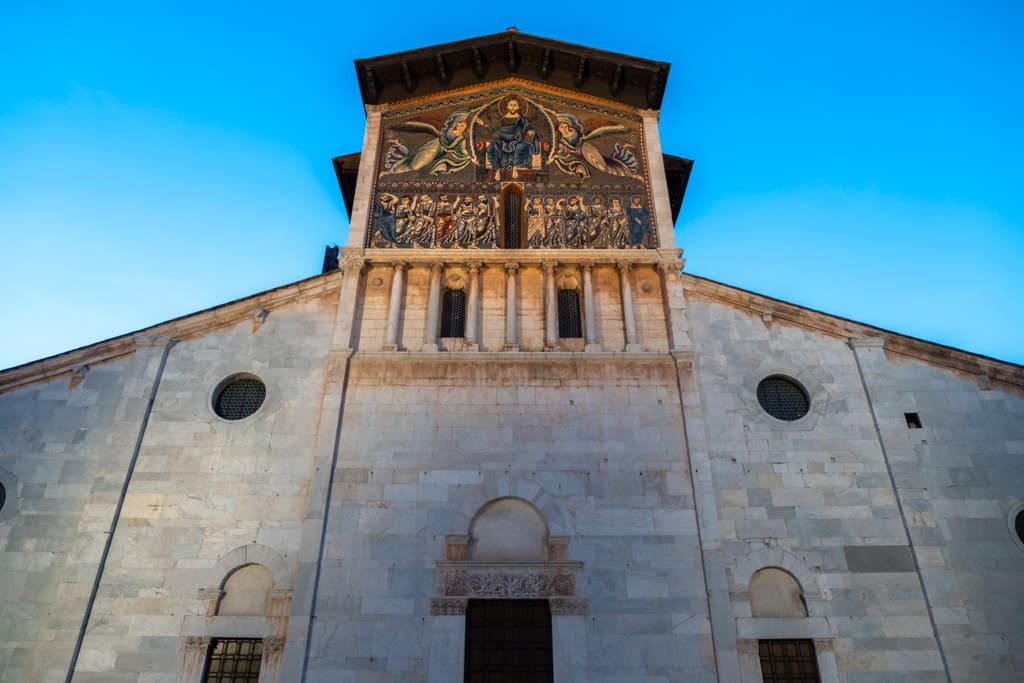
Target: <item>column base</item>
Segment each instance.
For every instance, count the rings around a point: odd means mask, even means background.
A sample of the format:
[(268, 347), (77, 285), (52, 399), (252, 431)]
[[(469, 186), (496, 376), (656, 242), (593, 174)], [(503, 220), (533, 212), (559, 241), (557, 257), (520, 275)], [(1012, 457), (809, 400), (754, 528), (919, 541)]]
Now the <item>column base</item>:
[(600, 352), (603, 350), (600, 344), (587, 344), (584, 348), (584, 352)]
[(561, 350), (558, 344), (546, 344), (543, 351), (550, 352), (556, 352)]
[(437, 343), (426, 343), (422, 345), (421, 350), (423, 352), (439, 352), (439, 347)]
[(502, 350), (505, 352), (519, 352), (519, 345), (514, 343), (505, 343)]
[(643, 351), (642, 345), (637, 344), (627, 344), (625, 348), (625, 352), (639, 352)]
[(382, 351), (398, 351), (398, 346), (395, 344), (384, 344), (382, 347)]
[(475, 343), (465, 339), (461, 350), (467, 352), (479, 352), (479, 344)]

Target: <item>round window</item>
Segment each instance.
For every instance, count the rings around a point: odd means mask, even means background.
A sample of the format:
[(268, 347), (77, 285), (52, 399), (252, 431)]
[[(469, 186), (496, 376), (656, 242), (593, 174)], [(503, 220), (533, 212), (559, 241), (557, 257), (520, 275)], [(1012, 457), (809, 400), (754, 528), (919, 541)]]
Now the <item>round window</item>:
[(217, 415), (228, 420), (239, 420), (254, 414), (264, 402), (266, 395), (266, 387), (264, 383), (255, 377), (247, 376), (236, 376), (224, 381), (215, 393), (213, 405)]
[(793, 421), (801, 418), (809, 412), (809, 400), (803, 388), (793, 380), (780, 376), (772, 376), (761, 381), (757, 388), (757, 398), (763, 409), (770, 415), (780, 420)]

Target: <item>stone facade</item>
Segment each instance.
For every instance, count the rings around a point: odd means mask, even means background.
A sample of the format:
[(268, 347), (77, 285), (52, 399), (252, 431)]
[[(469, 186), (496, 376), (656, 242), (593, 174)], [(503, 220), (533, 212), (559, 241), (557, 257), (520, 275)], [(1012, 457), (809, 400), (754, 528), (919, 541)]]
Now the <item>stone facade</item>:
[[(542, 75), (577, 54), (562, 43), (503, 35), (442, 48), (428, 63), (459, 92), (401, 94), (399, 108), (389, 110), (387, 77), (362, 83), (369, 113), (360, 173), (352, 200), (352, 231), (338, 270), (0, 374), (0, 676), (4, 681), (151, 683), (201, 680), (207, 655), (217, 638), (255, 638), (262, 644), (262, 681), (462, 681), (467, 605), (475, 599), (541, 599), (551, 608), (554, 681), (760, 681), (759, 640), (811, 640), (821, 681), (1016, 681), (1024, 677), (1024, 599), (1018, 588), (1024, 553), (1012, 522), (1024, 502), (1024, 369), (812, 311), (682, 273), (650, 90), (593, 85), (575, 74), (606, 67), (615, 86), (614, 56), (591, 51), (563, 84), (525, 82), (533, 59)], [(444, 101), (436, 124), (517, 93), (535, 109), (556, 101), (542, 134), (557, 147), (558, 113), (597, 111), (601, 92), (641, 148), (639, 177), (608, 181), (592, 151), (574, 190), (591, 199), (594, 181), (642, 185), (651, 229), (644, 244), (525, 245), (389, 244), (375, 205), (393, 183), (436, 182), (427, 166), (387, 156), (390, 133)], [(498, 201), (512, 184), (530, 194), (574, 164), (550, 155), (521, 168), (488, 169), (486, 139), (459, 181)], [(787, 376), (805, 391), (807, 415), (786, 422), (766, 414), (757, 396), (762, 379)], [(255, 413), (234, 421), (218, 416), (214, 393), (231, 377), (257, 378), (267, 390)], [(451, 338), (438, 333), (442, 293), (453, 288), (466, 292), (465, 335)], [(581, 336), (560, 339), (555, 295), (564, 288), (580, 293)], [(468, 87), (456, 64), (470, 70), (497, 45), (514, 78), (493, 67)], [(660, 66), (620, 58), (622, 74), (661, 73)], [(390, 74), (387, 60), (365, 64), (362, 73)], [(614, 148), (594, 143), (603, 160)]]

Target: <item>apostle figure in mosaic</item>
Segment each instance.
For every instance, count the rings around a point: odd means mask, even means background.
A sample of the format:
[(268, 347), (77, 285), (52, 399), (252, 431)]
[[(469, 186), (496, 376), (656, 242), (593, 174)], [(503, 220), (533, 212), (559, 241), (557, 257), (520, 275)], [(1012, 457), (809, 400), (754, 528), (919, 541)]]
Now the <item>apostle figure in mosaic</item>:
[(556, 203), (555, 198), (550, 196), (545, 199), (546, 221), (545, 229), (547, 242), (547, 246), (551, 248), (560, 248), (564, 246), (565, 230), (565, 200), (560, 200)]
[(541, 197), (535, 195), (526, 209), (527, 237), (527, 245), (531, 248), (539, 248), (544, 247), (546, 214)]
[(595, 248), (606, 248), (611, 247), (612, 233), (609, 210), (604, 203), (604, 196), (596, 195), (591, 198), (591, 203), (587, 210), (589, 221), (589, 231), (586, 237), (587, 246)]
[(421, 194), (415, 201), (413, 212), (413, 223), (410, 238), (415, 248), (429, 247), (433, 244), (434, 226), (434, 215), (435, 201), (427, 194)]
[(615, 248), (624, 248), (629, 244), (628, 219), (620, 197), (613, 195), (610, 199), (610, 206), (608, 210), (610, 235), (610, 247)]
[(564, 214), (564, 248), (580, 248), (589, 230), (589, 218), (583, 205), (581, 197), (573, 196), (568, 199)]
[(448, 194), (441, 194), (435, 206), (435, 217), (434, 221), (435, 231), (433, 244), (438, 245), (447, 245), (450, 241), (450, 236), (454, 233), (455, 227), (455, 209), (458, 204), (459, 198), (457, 195), (453, 201)]
[(559, 112), (555, 114), (559, 137), (551, 156), (551, 160), (557, 168), (568, 175), (582, 179), (591, 178), (591, 168), (611, 175), (635, 178), (641, 178), (640, 162), (633, 151), (633, 145), (625, 143), (615, 143), (611, 155), (603, 155), (590, 141), (604, 136), (631, 132), (629, 128), (619, 125), (602, 126), (586, 133), (583, 125), (575, 115), (567, 112)]
[(395, 211), (398, 201), (397, 196), (389, 193), (382, 193), (374, 207), (374, 223), (381, 237), (389, 243), (394, 245), (397, 241)]
[(628, 219), (629, 242), (629, 246), (633, 248), (642, 248), (649, 245), (650, 231), (650, 222), (649, 211), (640, 196), (633, 196), (631, 200), (631, 206), (625, 211)]
[(408, 121), (392, 129), (397, 130), (431, 133), (435, 137), (423, 145), (414, 154), (397, 138), (391, 138), (383, 163), (384, 167), (383, 175), (426, 170), (429, 174), (438, 175), (447, 174), (462, 170), (471, 164), (473, 160), (465, 134), (470, 124), (470, 111), (463, 109), (458, 109), (449, 114), (439, 130), (429, 123), (420, 121)]
[(511, 178), (518, 178), (518, 169), (530, 169), (533, 164), (533, 155), (540, 152), (539, 137), (530, 122), (521, 111), (521, 104), (517, 98), (513, 97), (506, 102), (505, 112), (497, 122), (496, 138), (486, 146), (486, 155), (494, 172), (494, 179), (499, 181), (502, 171), (511, 170)]

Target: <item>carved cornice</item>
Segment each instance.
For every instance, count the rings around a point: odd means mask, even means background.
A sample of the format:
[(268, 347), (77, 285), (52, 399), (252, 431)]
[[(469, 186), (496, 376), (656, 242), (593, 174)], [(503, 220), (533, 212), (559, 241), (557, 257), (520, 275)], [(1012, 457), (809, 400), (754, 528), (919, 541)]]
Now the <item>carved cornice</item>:
[(430, 614), (433, 616), (460, 616), (465, 615), (468, 603), (468, 599), (460, 598), (433, 598), (430, 602)]
[(582, 598), (553, 598), (548, 601), (552, 616), (563, 615), (581, 615), (586, 614), (588, 606), (587, 600)]
[(547, 268), (549, 262), (553, 267), (559, 265), (581, 265), (587, 262), (595, 266), (616, 266), (621, 262), (634, 266), (649, 266), (656, 269), (664, 258), (664, 251), (650, 249), (634, 250), (603, 249), (599, 250), (581, 249), (532, 249), (510, 250), (506, 249), (474, 250), (470, 256), (465, 250), (451, 249), (425, 249), (421, 250), (405, 249), (368, 248), (362, 251), (368, 264), (385, 266), (400, 262), (414, 266), (429, 267), (436, 262), (448, 265), (475, 263), (479, 266), (503, 267), (508, 263), (516, 263), (520, 267), (530, 267)]

